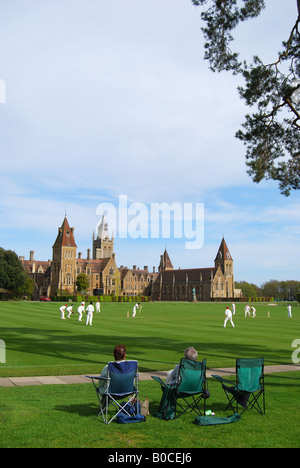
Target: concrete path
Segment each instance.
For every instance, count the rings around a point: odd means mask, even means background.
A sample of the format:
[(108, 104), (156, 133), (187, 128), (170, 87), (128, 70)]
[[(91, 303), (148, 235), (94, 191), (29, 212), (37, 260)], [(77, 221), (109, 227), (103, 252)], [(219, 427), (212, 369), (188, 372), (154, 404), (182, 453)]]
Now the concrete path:
[[(30, 386), (35, 385), (76, 384), (91, 383), (91, 380), (82, 375), (71, 375), (67, 376), (51, 376), (29, 377), (20, 377), (0, 378), (0, 387)], [(284, 372), (300, 371), (300, 365), (291, 364), (289, 365), (281, 365), (265, 366), (265, 374)], [(216, 374), (224, 377), (228, 377), (235, 374), (235, 367), (231, 367), (227, 368), (207, 368), (207, 377), (211, 377), (212, 374)], [(163, 380), (166, 376), (167, 372), (160, 371), (162, 372), (151, 372), (149, 373), (139, 372), (139, 380), (142, 381), (151, 380), (151, 375), (155, 375), (161, 377)]]

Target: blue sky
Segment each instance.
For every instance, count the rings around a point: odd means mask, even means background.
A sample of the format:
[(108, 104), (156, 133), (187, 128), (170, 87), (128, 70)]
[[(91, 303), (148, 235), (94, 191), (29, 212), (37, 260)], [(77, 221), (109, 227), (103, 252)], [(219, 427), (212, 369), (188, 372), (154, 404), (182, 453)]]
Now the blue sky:
[[(93, 0), (0, 0), (0, 80), (5, 83), (5, 102), (0, 102), (0, 245), (28, 258), (30, 250), (34, 250), (36, 259), (45, 260), (52, 258), (52, 247), (66, 211), (70, 224), (75, 227), (75, 236), (79, 251), (85, 255), (92, 242), (92, 235), (100, 219), (98, 204), (109, 203), (117, 207), (120, 195), (127, 195), (129, 205), (138, 202), (149, 208), (152, 203), (204, 204), (204, 246), (197, 250), (185, 250), (185, 238), (133, 239), (114, 239), (117, 265), (158, 266), (161, 254), (167, 246), (174, 268), (211, 267), (223, 235), (234, 260), (235, 279), (260, 284), (271, 279), (286, 280), (299, 280), (300, 197), (297, 191), (287, 198), (281, 195), (275, 183), (269, 181), (256, 185), (246, 174), (244, 145), (234, 137), (247, 111), (237, 92), (238, 78), (225, 73), (212, 74), (203, 58), (203, 42), (199, 9), (193, 7), (189, 0), (117, 0), (113, 1)], [(296, 0), (285, 0), (283, 15), (282, 0), (266, 0), (267, 8), (259, 18), (243, 25), (237, 32), (238, 49), (244, 57), (251, 57), (257, 53), (267, 62), (272, 62), (294, 23), (296, 12)]]

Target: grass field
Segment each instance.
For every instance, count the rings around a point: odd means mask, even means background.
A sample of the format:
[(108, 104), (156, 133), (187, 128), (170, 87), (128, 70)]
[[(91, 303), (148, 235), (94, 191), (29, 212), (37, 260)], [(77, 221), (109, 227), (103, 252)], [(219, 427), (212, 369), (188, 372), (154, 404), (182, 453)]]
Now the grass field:
[[(225, 305), (212, 303), (144, 303), (142, 313), (131, 319), (132, 310), (127, 303), (103, 303), (101, 314), (95, 314), (92, 328), (85, 325), (85, 317), (79, 322), (76, 307), (75, 312), (70, 319), (60, 320), (59, 303), (1, 302), (0, 307), (0, 337), (6, 344), (6, 364), (0, 364), (0, 377), (12, 376), (57, 375), (94, 373), (100, 371), (107, 361), (112, 359), (112, 350), (116, 344), (126, 344), (128, 352), (128, 359), (138, 359), (140, 371), (167, 370), (172, 368), (179, 360), (186, 347), (193, 346), (198, 350), (200, 358), (206, 358), (208, 367), (226, 367), (234, 365), (236, 357), (264, 357), (267, 365), (290, 363), (293, 350), (291, 346), (293, 341), (300, 338), (300, 307), (293, 307), (293, 319), (287, 319), (287, 306), (270, 306), (266, 304), (257, 304), (257, 318), (244, 318), (244, 304), (238, 305), (234, 318), (235, 330), (228, 321), (226, 330), (223, 328)], [(127, 319), (127, 310), (131, 317)]]
[[(135, 319), (127, 318), (128, 304), (116, 303), (102, 304), (102, 314), (95, 315), (92, 328), (79, 322), (77, 312), (68, 320), (60, 320), (59, 303), (27, 303), (1, 302), (0, 307), (0, 338), (6, 344), (6, 363), (0, 364), (0, 377), (98, 373), (112, 356), (112, 349), (116, 344), (123, 343), (127, 346), (129, 359), (138, 359), (140, 371), (169, 370), (178, 362), (187, 346), (196, 346), (200, 358), (206, 358), (208, 367), (234, 366), (236, 357), (264, 357), (266, 365), (291, 363), (293, 341), (300, 338), (300, 307), (293, 307), (293, 319), (288, 319), (286, 305), (270, 306), (266, 304), (257, 304), (257, 318), (244, 318), (244, 305), (237, 304), (237, 310), (234, 320), (236, 326), (233, 330), (229, 323), (223, 328), (225, 304), (197, 303), (146, 303)], [(193, 424), (195, 415), (187, 415), (175, 421), (163, 421), (154, 417), (153, 412), (157, 409), (161, 396), (159, 385), (153, 381), (140, 383), (140, 399), (148, 397), (150, 401), (150, 414), (144, 424), (120, 425), (113, 423), (106, 427), (97, 417), (98, 411), (94, 389), (91, 384), (56, 385), (0, 388), (1, 405), (0, 414), (0, 447), (91, 447), (120, 448), (189, 448), (212, 447), (299, 447), (300, 423), (299, 392), (300, 372), (266, 375), (266, 416), (247, 411), (238, 423), (222, 426), (200, 427)], [(219, 416), (225, 416), (225, 397), (220, 385), (213, 379), (208, 379), (211, 396), (207, 405)]]

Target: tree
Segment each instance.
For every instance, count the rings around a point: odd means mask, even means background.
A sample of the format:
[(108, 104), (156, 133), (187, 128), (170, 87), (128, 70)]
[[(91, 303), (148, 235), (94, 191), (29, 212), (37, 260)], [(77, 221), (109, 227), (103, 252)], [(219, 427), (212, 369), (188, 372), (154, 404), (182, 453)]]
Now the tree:
[(22, 288), (26, 282), (26, 276), (21, 262), (18, 257), (13, 251), (7, 250), (0, 248), (0, 287), (13, 293), (17, 292), (18, 288)]
[(257, 287), (253, 284), (249, 284), (249, 283), (245, 281), (240, 281), (242, 282), (235, 282), (235, 287), (242, 290), (242, 293), (243, 297), (256, 297), (258, 296), (257, 291)]
[(240, 61), (238, 53), (232, 51), (230, 46), (233, 41), (232, 31), (236, 28), (239, 23), (258, 16), (265, 7), (265, 0), (191, 0), (195, 6), (203, 7), (201, 17), (205, 24), (202, 29), (206, 41), (204, 58), (209, 61), (211, 70), (215, 72), (230, 71), (241, 76), (245, 82), (244, 87), (238, 87), (240, 96), (245, 102), (247, 106), (256, 108), (252, 114), (246, 115), (246, 120), (235, 136), (246, 145), (246, 164), (248, 168), (248, 173), (256, 184), (264, 179), (272, 179), (278, 181), (281, 193), (288, 196), (292, 190), (300, 189), (300, 33), (299, 29), (300, 19), (300, 0), (295, 0), (298, 10), (298, 14), (293, 27), (283, 42), (283, 50), (277, 54), (272, 63), (264, 64), (256, 54), (253, 58), (253, 62), (249, 64), (245, 60)]
[(77, 290), (80, 291), (85, 291), (89, 289), (89, 280), (88, 276), (84, 273), (80, 273), (77, 277), (76, 282)]

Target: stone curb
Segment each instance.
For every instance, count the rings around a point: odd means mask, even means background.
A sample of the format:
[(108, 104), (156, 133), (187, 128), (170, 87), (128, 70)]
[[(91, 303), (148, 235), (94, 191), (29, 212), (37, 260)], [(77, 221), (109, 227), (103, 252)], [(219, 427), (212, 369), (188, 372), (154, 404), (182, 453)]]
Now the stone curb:
[[(68, 375), (64, 376), (54, 376), (20, 377), (0, 378), (0, 387), (14, 387), (25, 386), (48, 385), (55, 385), (91, 383), (91, 380), (82, 375)], [(265, 366), (265, 374), (284, 372), (300, 371), (300, 365), (289, 364), (291, 365), (281, 365)], [(227, 368), (207, 368), (207, 377), (211, 377), (214, 373), (223, 377), (235, 375), (235, 367), (231, 367)], [(161, 377), (163, 380), (168, 373), (163, 371), (157, 372), (154, 371), (145, 373), (140, 371), (139, 376), (139, 380), (142, 381), (152, 380), (151, 377), (153, 375)]]

